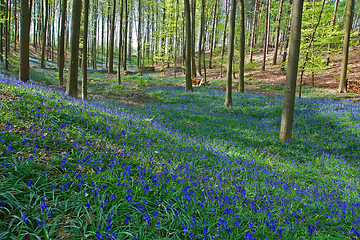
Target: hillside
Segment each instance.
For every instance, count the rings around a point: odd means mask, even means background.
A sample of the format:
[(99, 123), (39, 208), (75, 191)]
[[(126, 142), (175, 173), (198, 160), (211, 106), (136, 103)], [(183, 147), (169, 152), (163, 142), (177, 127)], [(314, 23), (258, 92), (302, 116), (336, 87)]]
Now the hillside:
[[(152, 100), (142, 104), (126, 104), (99, 96), (88, 101), (66, 97), (62, 91), (49, 89), (32, 83), (26, 84), (3, 77), (0, 82), (0, 132), (0, 239), (214, 239), (314, 239), (352, 239), (360, 236), (359, 206), (360, 202), (359, 128), (360, 112), (358, 104), (352, 102), (326, 99), (298, 99), (295, 112), (294, 141), (286, 145), (278, 141), (278, 136), (282, 97), (257, 94), (234, 94), (234, 108), (222, 107), (224, 93), (211, 87), (199, 88), (193, 93), (185, 93), (180, 86), (154, 87), (146, 90), (146, 95)], [(108, 90), (115, 89), (115, 83), (107, 82)]]

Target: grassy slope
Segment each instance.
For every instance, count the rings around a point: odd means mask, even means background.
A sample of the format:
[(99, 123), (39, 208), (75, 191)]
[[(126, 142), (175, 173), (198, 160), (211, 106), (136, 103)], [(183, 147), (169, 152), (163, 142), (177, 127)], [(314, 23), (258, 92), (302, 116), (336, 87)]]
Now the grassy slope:
[[(242, 239), (307, 238), (316, 236), (320, 239), (341, 239), (359, 235), (359, 155), (359, 105), (341, 101), (308, 99), (297, 101), (294, 131), (294, 142), (287, 146), (277, 141), (281, 107), (281, 98), (249, 94), (234, 94), (234, 107), (229, 109), (222, 107), (223, 92), (206, 88), (197, 90), (193, 93), (185, 93), (182, 88), (161, 87), (149, 90), (149, 95), (162, 101), (141, 108), (102, 99), (96, 99), (85, 102), (64, 97), (62, 92), (51, 91), (36, 85), (26, 85), (4, 79), (0, 83), (1, 94), (0, 139), (0, 238), (39, 239), (67, 237), (71, 239), (91, 238), (120, 239), (201, 239)], [(110, 83), (108, 89), (117, 88)]]

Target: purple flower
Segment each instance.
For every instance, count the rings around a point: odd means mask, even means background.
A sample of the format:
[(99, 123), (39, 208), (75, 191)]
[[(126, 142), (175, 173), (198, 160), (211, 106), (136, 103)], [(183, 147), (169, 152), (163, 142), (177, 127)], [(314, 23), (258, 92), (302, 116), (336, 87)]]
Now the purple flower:
[(22, 220), (23, 220), (25, 224), (27, 224), (27, 220), (26, 217), (27, 213), (25, 212), (23, 212)]
[(32, 179), (28, 179), (29, 183), (28, 182), (28, 187), (30, 187), (33, 183)]

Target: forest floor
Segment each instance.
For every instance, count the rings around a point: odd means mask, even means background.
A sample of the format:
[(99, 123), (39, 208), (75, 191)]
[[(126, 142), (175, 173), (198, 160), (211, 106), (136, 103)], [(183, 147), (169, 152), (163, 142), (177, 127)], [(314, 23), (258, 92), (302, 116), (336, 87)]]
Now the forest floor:
[[(263, 55), (263, 51), (255, 51), (253, 64), (247, 64), (245, 67), (245, 91), (249, 92), (276, 95), (282, 95), (286, 80), (286, 73), (281, 68), (281, 64), (272, 65), (272, 61), (273, 55), (272, 50), (267, 56), (266, 71), (261, 70)], [(351, 98), (358, 99), (360, 95), (351, 93), (346, 94), (341, 94), (337, 91), (339, 83), (340, 68), (341, 62), (341, 53), (332, 56), (330, 63), (330, 67), (318, 74), (315, 74), (313, 80), (310, 73), (305, 73), (303, 79), (303, 96), (309, 97)], [(360, 46), (357, 46), (350, 49), (348, 69), (348, 80), (360, 80)], [(221, 89), (225, 90), (226, 72), (226, 64), (223, 64), (223, 73), (221, 78), (220, 71), (220, 64), (213, 64), (213, 69), (207, 69), (207, 78), (211, 85), (219, 87)], [(159, 65), (157, 69), (163, 68), (165, 70), (151, 76), (164, 77), (171, 77), (174, 75), (173, 68), (164, 68)], [(233, 89), (236, 90), (238, 82), (238, 71), (235, 70), (235, 79), (233, 79)], [(184, 77), (184, 72), (177, 72), (178, 77)], [(247, 56), (245, 62), (249, 63), (249, 56)], [(215, 57), (214, 61), (220, 62), (220, 60)], [(300, 71), (298, 75), (300, 78)]]

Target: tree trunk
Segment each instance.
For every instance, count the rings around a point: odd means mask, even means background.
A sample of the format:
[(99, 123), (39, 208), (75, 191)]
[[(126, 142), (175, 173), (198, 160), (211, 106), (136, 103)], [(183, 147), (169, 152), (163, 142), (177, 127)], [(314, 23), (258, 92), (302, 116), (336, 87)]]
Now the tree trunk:
[(18, 9), (17, 8), (17, 0), (14, 0), (14, 26), (15, 24), (14, 29), (14, 49), (16, 52), (17, 46), (17, 41), (18, 35), (17, 37), (18, 32), (17, 19), (17, 13)]
[(192, 78), (195, 78), (196, 74), (195, 54), (195, 41), (196, 35), (195, 31), (196, 11), (196, 0), (191, 0), (191, 26), (192, 30), (191, 53), (191, 67), (192, 65), (191, 74)]
[(202, 47), (202, 42), (203, 36), (205, 33), (205, 14), (206, 0), (202, 0), (201, 11), (201, 21), (200, 32), (199, 43), (198, 50), (199, 54), (198, 63), (198, 72), (201, 77), (202, 75), (201, 71), (201, 67)]
[(127, 0), (124, 0), (125, 4), (124, 9), (125, 13), (124, 22), (125, 20), (124, 33), (124, 47), (123, 54), (124, 52), (123, 61), (123, 67), (125, 72), (127, 69), (127, 47), (128, 29), (128, 5)]
[(239, 72), (239, 83), (237, 91), (244, 93), (244, 76), (245, 56), (245, 13), (244, 8), (245, 8), (244, 4), (244, 0), (240, 0), (239, 3), (239, 18), (240, 16), (239, 24), (240, 30), (239, 28), (240, 36), (240, 49)]
[(113, 68), (113, 64), (114, 46), (114, 41), (115, 23), (116, 5), (116, 0), (114, 0), (113, 3), (111, 23), (110, 34), (109, 44), (108, 59), (108, 64), (109, 68), (108, 69), (108, 73), (111, 74), (114, 72)]
[(280, 131), (279, 137), (282, 142), (286, 142), (290, 140), (292, 135), (293, 118), (295, 99), (296, 82), (297, 78), (298, 66), (300, 49), (301, 31), (302, 14), (303, 4), (303, 0), (294, 0), (293, 5), (291, 17), (291, 22), (289, 56), (287, 69), (287, 73), (282, 113)]
[(341, 69), (339, 87), (338, 92), (343, 93), (347, 91), (346, 87), (347, 79), (347, 71), (348, 61), (349, 49), (350, 35), (352, 24), (354, 5), (354, 0), (348, 0), (347, 5), (347, 10), (345, 27), (345, 31), (343, 43), (343, 52), (342, 56)]
[(98, 1), (96, 0), (94, 0), (93, 5), (94, 5), (93, 10), (93, 18), (94, 24), (93, 33), (92, 50), (92, 67), (93, 69), (97, 69), (97, 36), (98, 18)]
[(44, 0), (45, 2), (45, 11), (44, 16), (45, 14), (44, 24), (42, 30), (42, 44), (41, 61), (41, 68), (45, 68), (45, 62), (46, 44), (47, 35), (48, 21), (48, 17), (49, 9), (48, 11), (49, 5), (48, 0)]
[(20, 4), (21, 4), (20, 12), (21, 10), (20, 19), (20, 48), (19, 69), (19, 79), (24, 82), (28, 82), (29, 80), (29, 72), (30, 68), (29, 61), (29, 52), (30, 32), (31, 10), (31, 1), (29, 7), (29, 1), (27, 0), (21, 0)]
[(137, 64), (138, 70), (141, 66), (141, 51), (142, 45), (141, 26), (142, 21), (141, 6), (141, 0), (138, 0), (138, 29), (137, 44), (138, 42), (137, 51)]
[(256, 0), (255, 3), (255, 8), (252, 22), (253, 22), (251, 34), (250, 51), (250, 61), (252, 64), (253, 60), (253, 50), (255, 43), (255, 34), (257, 22), (257, 15), (259, 8), (259, 0)]
[(120, 16), (119, 31), (119, 44), (118, 67), (117, 73), (118, 81), (119, 86), (121, 83), (121, 66), (122, 52), (123, 34), (123, 14), (124, 0), (121, 0)]
[(88, 86), (87, 79), (87, 63), (88, 59), (87, 55), (88, 55), (87, 49), (88, 41), (88, 22), (89, 16), (88, 18), (89, 10), (89, 0), (84, 0), (84, 22), (83, 39), (82, 66), (82, 97), (83, 99), (87, 99), (87, 84)]
[(226, 37), (227, 28), (228, 16), (228, 0), (226, 0), (225, 5), (225, 18), (224, 29), (222, 43), (221, 59), (220, 72), (220, 78), (224, 77), (223, 76), (223, 61), (225, 49)]
[(69, 77), (68, 82), (67, 80), (66, 94), (70, 96), (72, 96), (76, 98), (78, 97), (78, 69), (79, 47), (79, 40), (81, 20), (81, 16), (82, 0), (73, 0), (72, 9), (72, 20), (71, 25), (70, 54)]
[(262, 70), (265, 71), (266, 64), (266, 60), (268, 45), (269, 30), (268, 26), (269, 20), (269, 11), (270, 1), (272, 0), (266, 0), (266, 8), (265, 25), (265, 37), (264, 41), (263, 56), (262, 66)]
[(212, 67), (212, 60), (213, 50), (213, 46), (215, 30), (216, 17), (217, 5), (217, 0), (215, 0), (213, 13), (213, 17), (212, 30), (210, 40), (210, 51), (209, 66), (210, 70)]
[(226, 90), (226, 94), (225, 103), (224, 102), (225, 107), (229, 107), (232, 106), (232, 67), (233, 63), (234, 47), (235, 24), (236, 6), (236, 1), (238, 0), (231, 0), (230, 20), (229, 33), (228, 54), (227, 76)]
[(185, 15), (186, 35), (186, 43), (185, 68), (186, 80), (186, 84), (185, 91), (193, 91), (191, 75), (191, 60), (192, 52), (191, 47), (192, 45), (191, 40), (192, 42), (191, 16), (190, 18), (191, 12), (190, 7), (189, 0), (184, 0), (184, 11)]
[(273, 65), (276, 65), (277, 63), (277, 58), (278, 48), (279, 42), (280, 28), (281, 19), (282, 11), (284, 0), (281, 0), (278, 14), (277, 23), (276, 33), (275, 42), (275, 47), (273, 57)]
[(5, 10), (5, 31), (4, 36), (5, 34), (5, 70), (9, 70), (9, 59), (8, 61), (9, 49), (8, 45), (9, 41), (9, 7), (8, 9), (9, 4), (9, 0), (6, 1)]
[(59, 61), (58, 59), (59, 71), (59, 84), (62, 85), (64, 84), (64, 77), (63, 75), (65, 63), (65, 35), (66, 21), (65, 23), (66, 18), (67, 4), (67, 0), (62, 0), (61, 13), (61, 26), (59, 40), (59, 51), (58, 55)]

